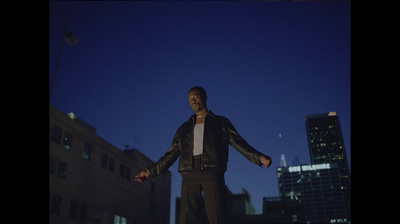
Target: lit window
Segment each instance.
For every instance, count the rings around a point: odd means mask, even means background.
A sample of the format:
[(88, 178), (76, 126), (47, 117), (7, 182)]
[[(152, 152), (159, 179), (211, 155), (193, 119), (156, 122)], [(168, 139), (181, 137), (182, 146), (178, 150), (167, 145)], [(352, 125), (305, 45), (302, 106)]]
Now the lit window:
[(116, 214), (114, 217), (114, 224), (127, 224), (127, 219), (126, 217), (122, 217)]
[(115, 215), (114, 218), (114, 224), (120, 224), (120, 219), (122, 218), (118, 215)]
[(83, 154), (83, 158), (84, 158), (88, 160), (90, 160), (91, 150), (92, 147), (88, 144), (86, 142), (85, 145)]
[(292, 220), (293, 222), (297, 222), (297, 214), (293, 214), (292, 216)]
[(68, 150), (71, 150), (72, 139), (72, 135), (70, 134), (71, 133), (65, 132), (63, 142), (63, 147)]

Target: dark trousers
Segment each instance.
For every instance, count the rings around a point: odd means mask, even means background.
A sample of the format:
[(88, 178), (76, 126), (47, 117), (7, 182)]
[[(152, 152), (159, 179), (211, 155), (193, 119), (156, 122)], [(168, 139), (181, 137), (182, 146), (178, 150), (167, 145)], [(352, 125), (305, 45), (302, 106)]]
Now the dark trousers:
[(181, 224), (198, 224), (200, 221), (200, 215), (202, 207), (202, 193), (203, 191), (205, 209), (209, 223), (210, 224), (220, 224), (225, 223), (226, 199), (224, 173), (226, 171), (216, 168), (206, 168), (202, 169), (200, 166), (201, 160), (200, 161), (201, 156), (194, 156), (194, 166), (192, 171), (181, 171), (182, 178), (181, 199), (181, 205), (180, 220)]

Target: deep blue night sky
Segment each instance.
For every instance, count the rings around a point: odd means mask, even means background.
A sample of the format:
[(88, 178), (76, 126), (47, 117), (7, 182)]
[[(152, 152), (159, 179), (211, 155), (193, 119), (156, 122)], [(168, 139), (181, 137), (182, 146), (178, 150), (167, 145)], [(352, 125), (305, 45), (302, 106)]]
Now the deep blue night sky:
[[(252, 163), (231, 147), (226, 180), (229, 189), (234, 193), (241, 193), (243, 187), (250, 193), (257, 214), (262, 214), (262, 197), (279, 196), (276, 168), (279, 164), (280, 155), (283, 151), (289, 166), (297, 155), (301, 164), (310, 164), (305, 124), (305, 115), (337, 111), (341, 123), (346, 151), (349, 161), (351, 149), (350, 128), (350, 2), (290, 2), (226, 1), (218, 2), (186, 1), (164, 2), (91, 2), (57, 2), (49, 2), (49, 90), (53, 78), (66, 18), (70, 18), (66, 27), (82, 41), (75, 46), (63, 45), (52, 97), (50, 103), (65, 113), (72, 112), (97, 129), (97, 134), (120, 149), (124, 149), (126, 145), (137, 148), (154, 161), (158, 160), (169, 147), (177, 128), (193, 114), (188, 102), (187, 93), (192, 86), (199, 85), (206, 89), (208, 96), (208, 108), (216, 114), (227, 117), (243, 137), (255, 148), (272, 157), (273, 165), (268, 169), (262, 169)], [(178, 165), (177, 161), (170, 169), (172, 176), (171, 205), (171, 222), (175, 221), (175, 198), (180, 196), (181, 175), (177, 172)]]

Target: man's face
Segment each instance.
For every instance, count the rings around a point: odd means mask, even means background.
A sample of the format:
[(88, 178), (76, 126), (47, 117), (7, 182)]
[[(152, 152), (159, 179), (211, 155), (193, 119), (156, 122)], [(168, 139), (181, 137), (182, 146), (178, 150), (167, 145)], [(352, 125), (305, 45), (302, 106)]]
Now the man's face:
[(205, 99), (201, 96), (200, 92), (196, 90), (191, 90), (193, 91), (190, 91), (188, 96), (189, 100), (189, 103), (194, 112), (198, 112), (202, 110), (202, 109), (206, 107), (206, 99)]

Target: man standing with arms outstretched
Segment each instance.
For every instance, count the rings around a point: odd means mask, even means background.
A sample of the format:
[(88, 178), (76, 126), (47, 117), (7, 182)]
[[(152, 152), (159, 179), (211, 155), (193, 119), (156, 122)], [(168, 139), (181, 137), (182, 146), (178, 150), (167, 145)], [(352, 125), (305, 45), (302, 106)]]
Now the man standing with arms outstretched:
[(158, 161), (139, 173), (134, 178), (135, 181), (142, 182), (150, 177), (154, 178), (167, 169), (180, 157), (179, 166), (178, 170), (182, 176), (180, 223), (185, 224), (192, 224), (199, 223), (202, 195), (202, 190), (204, 195), (204, 202), (207, 216), (210, 224), (221, 224), (226, 222), (226, 199), (224, 174), (227, 168), (228, 154), (228, 147), (231, 145), (249, 160), (254, 163), (260, 166), (264, 165), (267, 169), (271, 164), (271, 158), (258, 151), (252, 147), (241, 137), (228, 119), (224, 117), (213, 114), (207, 107), (207, 94), (203, 88), (197, 86), (189, 89), (189, 103), (195, 114), (191, 116), (189, 120), (180, 126), (175, 135), (171, 146), (165, 154)]

